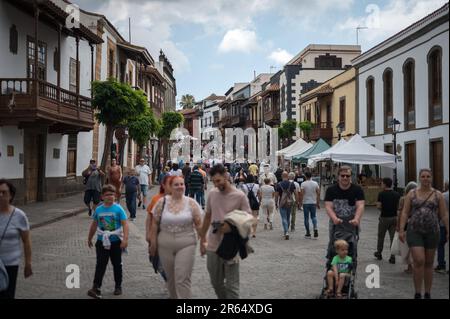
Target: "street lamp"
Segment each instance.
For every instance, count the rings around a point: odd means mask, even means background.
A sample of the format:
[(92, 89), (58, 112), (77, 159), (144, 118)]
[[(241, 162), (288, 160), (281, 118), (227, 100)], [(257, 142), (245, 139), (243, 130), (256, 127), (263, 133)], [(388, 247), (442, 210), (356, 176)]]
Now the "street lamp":
[(338, 140), (342, 139), (341, 138), (341, 135), (344, 130), (345, 130), (345, 126), (343, 122), (340, 122), (336, 127), (336, 128), (338, 135)]
[(394, 190), (397, 191), (398, 182), (397, 177), (397, 150), (396, 135), (399, 129), (401, 122), (395, 118), (393, 118), (389, 123), (392, 128), (393, 140), (393, 150), (395, 158), (395, 164), (393, 177), (394, 181)]

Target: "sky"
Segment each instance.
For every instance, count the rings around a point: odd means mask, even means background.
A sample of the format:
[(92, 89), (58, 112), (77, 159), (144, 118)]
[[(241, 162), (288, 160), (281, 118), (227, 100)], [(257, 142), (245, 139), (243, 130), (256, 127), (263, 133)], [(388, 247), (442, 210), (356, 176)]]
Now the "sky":
[(223, 95), (234, 83), (251, 81), (254, 77), (254, 73), (276, 73), (293, 57), (310, 44), (356, 44), (356, 27), (364, 27), (358, 33), (358, 40), (364, 52), (406, 27), (444, 5), (447, 1), (441, 0), (242, 0), (73, 0), (80, 8), (105, 15), (115, 26), (126, 40), (128, 40), (128, 19), (131, 18), (131, 43), (146, 47), (156, 61), (162, 48), (173, 65), (177, 84), (177, 103), (183, 94), (192, 94), (198, 102), (212, 93)]

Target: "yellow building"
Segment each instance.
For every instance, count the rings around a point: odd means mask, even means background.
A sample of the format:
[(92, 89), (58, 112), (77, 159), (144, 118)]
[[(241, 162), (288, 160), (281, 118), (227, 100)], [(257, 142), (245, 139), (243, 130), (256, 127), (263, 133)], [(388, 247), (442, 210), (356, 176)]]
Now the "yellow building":
[(331, 145), (336, 143), (340, 136), (356, 133), (356, 85), (355, 81), (356, 71), (353, 67), (334, 77), (312, 90), (300, 95), (300, 100), (298, 114), (300, 114), (300, 122), (309, 121), (313, 123), (313, 128), (310, 135), (310, 140), (317, 140), (321, 138)]

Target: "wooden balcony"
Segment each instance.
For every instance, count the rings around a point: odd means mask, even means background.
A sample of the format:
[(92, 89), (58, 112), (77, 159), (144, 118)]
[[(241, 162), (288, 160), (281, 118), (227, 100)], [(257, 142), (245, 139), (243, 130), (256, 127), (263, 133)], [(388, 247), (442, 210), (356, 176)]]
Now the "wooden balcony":
[(245, 115), (241, 115), (237, 116), (233, 116), (231, 119), (231, 123), (232, 127), (244, 127), (245, 125), (247, 120), (247, 116)]
[(314, 123), (311, 131), (311, 135), (310, 136), (311, 140), (317, 140), (321, 138), (326, 141), (328, 142), (332, 141), (333, 137), (333, 129), (332, 122), (322, 122), (318, 123)]
[(258, 129), (258, 127), (256, 121), (252, 120), (248, 120), (250, 119), (246, 120), (245, 127), (246, 128), (254, 128), (256, 132)]
[(0, 78), (0, 125), (17, 125), (21, 127), (28, 125), (48, 125), (50, 133), (76, 133), (82, 131), (89, 131), (93, 129), (94, 125), (94, 114), (91, 104), (91, 99), (63, 89), (47, 82), (25, 78)]
[(231, 117), (227, 116), (224, 116), (223, 118), (222, 116), (219, 122), (219, 128), (228, 128), (232, 127), (231, 122)]
[(278, 107), (276, 107), (264, 112), (264, 122), (268, 125), (274, 127), (272, 126), (276, 126), (280, 125), (280, 111)]

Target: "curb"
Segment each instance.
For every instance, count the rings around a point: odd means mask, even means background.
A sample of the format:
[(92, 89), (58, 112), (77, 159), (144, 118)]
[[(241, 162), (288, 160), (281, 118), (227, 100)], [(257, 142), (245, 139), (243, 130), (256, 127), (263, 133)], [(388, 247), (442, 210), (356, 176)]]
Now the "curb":
[(67, 211), (60, 216), (47, 220), (33, 224), (29, 225), (31, 230), (37, 228), (45, 226), (59, 221), (68, 218), (73, 217), (79, 214), (87, 212), (87, 207), (82, 207), (84, 208), (78, 208), (73, 210)]

